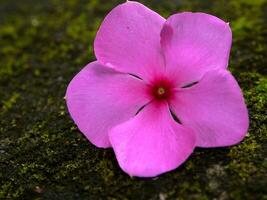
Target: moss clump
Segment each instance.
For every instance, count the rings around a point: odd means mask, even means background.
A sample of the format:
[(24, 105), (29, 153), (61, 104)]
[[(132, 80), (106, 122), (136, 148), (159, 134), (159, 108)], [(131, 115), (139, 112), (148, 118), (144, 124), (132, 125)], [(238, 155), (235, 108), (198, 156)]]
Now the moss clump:
[(233, 45), (230, 63), (230, 69), (238, 80), (244, 93), (250, 115), (250, 126), (249, 133), (241, 144), (229, 148), (197, 149), (188, 161), (176, 170), (151, 180), (131, 178), (122, 172), (118, 166), (112, 150), (100, 150), (89, 143), (77, 129), (68, 115), (63, 98), (69, 81), (85, 64), (94, 59), (92, 44), (97, 29), (104, 16), (113, 6), (125, 1), (83, 0), (41, 0), (37, 3), (32, 0), (18, 1), (12, 0), (6, 1), (0, 0), (0, 162), (0, 199), (165, 199), (267, 199), (266, 187), (267, 183), (266, 173), (267, 114), (267, 67), (266, 59), (267, 55), (266, 0), (243, 0), (227, 1), (221, 0), (213, 1), (209, 0), (197, 1), (192, 0), (176, 1), (172, 0), (166, 1), (152, 0), (145, 3), (165, 17), (176, 12), (186, 10), (207, 12), (229, 21), (233, 31)]

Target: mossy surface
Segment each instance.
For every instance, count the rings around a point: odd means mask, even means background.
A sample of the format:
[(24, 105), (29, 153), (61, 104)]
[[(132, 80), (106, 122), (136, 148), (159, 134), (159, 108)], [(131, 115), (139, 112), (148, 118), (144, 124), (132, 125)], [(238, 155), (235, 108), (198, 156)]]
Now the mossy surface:
[(108, 0), (25, 0), (21, 1), (11, 0), (0, 0), (0, 199), (155, 199), (161, 199), (267, 199), (267, 58), (267, 0), (234, 0), (230, 1), (222, 0), (205, 0), (201, 1), (191, 0), (149, 0), (145, 4), (165, 17), (180, 11), (200, 11), (210, 13), (230, 22), (233, 32), (233, 44), (230, 60), (230, 69), (240, 84), (247, 103), (250, 115), (250, 128), (247, 136), (242, 143), (233, 147), (206, 149), (197, 148), (188, 161), (177, 169), (153, 179), (132, 178), (127, 175), (119, 168), (112, 150), (99, 149), (90, 144), (78, 130), (68, 114), (63, 97), (67, 86), (72, 77), (87, 63), (95, 59), (92, 46), (98, 26), (110, 9), (124, 1)]

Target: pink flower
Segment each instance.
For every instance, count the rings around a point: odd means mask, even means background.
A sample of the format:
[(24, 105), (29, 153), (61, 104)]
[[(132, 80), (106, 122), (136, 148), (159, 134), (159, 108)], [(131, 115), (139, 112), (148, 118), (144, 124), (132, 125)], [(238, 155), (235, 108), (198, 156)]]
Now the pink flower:
[[(131, 176), (152, 177), (176, 168), (184, 162), (193, 151), (194, 147), (216, 147), (233, 145), (239, 143), (244, 137), (248, 128), (248, 112), (240, 89), (237, 82), (227, 69), (232, 37), (229, 25), (216, 17), (207, 14), (186, 12), (173, 15), (166, 20), (156, 13), (139, 3), (129, 1), (114, 8), (107, 16), (100, 27), (95, 39), (94, 46), (97, 61), (90, 63), (74, 77), (68, 87), (66, 96), (68, 109), (73, 119), (83, 134), (96, 146), (105, 148), (113, 147), (120, 167)], [(171, 112), (180, 119), (180, 123), (175, 121)]]

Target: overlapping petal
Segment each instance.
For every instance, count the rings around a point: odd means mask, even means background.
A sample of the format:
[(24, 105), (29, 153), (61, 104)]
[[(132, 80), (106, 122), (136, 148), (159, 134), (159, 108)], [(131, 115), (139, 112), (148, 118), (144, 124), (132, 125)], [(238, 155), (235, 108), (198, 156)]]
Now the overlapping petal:
[(98, 31), (95, 39), (94, 48), (97, 59), (102, 63), (119, 71), (134, 74), (148, 80), (154, 75), (160, 73), (164, 70), (164, 61), (161, 50), (160, 43), (160, 32), (165, 21), (166, 20), (153, 11), (138, 2), (133, 2), (129, 1), (114, 8), (105, 18)]
[(207, 72), (199, 82), (199, 83), (191, 87), (178, 90), (175, 95), (175, 99), (171, 104), (171, 108), (183, 124), (191, 128), (195, 131), (197, 140), (197, 146), (202, 147), (212, 147), (227, 146), (237, 144), (244, 138), (248, 128), (248, 112), (240, 89), (234, 77), (226, 70), (213, 70), (208, 72)]
[(109, 134), (111, 144), (114, 150), (120, 166), (125, 172), (132, 176), (148, 177), (152, 177), (157, 175), (174, 169), (184, 162), (193, 151), (195, 144), (195, 135), (191, 130), (180, 125), (173, 120), (168, 107), (167, 103), (159, 103), (153, 102), (146, 106), (137, 116), (130, 120), (113, 128)]
[(80, 72), (76, 75), (70, 83), (67, 90), (66, 97), (68, 109), (73, 119), (83, 134), (94, 144), (99, 147), (109, 147), (110, 143), (108, 137), (108, 130), (114, 126), (123, 122), (134, 116), (137, 112), (139, 108), (146, 104), (149, 100), (145, 93), (146, 88), (145, 84), (141, 80), (129, 75), (117, 72), (96, 62), (94, 62), (89, 64)]
[(167, 19), (166, 23), (165, 23), (161, 33), (161, 43), (165, 57), (167, 70), (170, 75), (175, 77), (180, 85), (185, 85), (199, 80), (205, 72), (217, 68), (223, 69), (227, 68), (232, 38), (231, 30), (228, 24), (214, 16), (203, 13), (199, 13), (183, 12), (185, 13), (176, 14)]

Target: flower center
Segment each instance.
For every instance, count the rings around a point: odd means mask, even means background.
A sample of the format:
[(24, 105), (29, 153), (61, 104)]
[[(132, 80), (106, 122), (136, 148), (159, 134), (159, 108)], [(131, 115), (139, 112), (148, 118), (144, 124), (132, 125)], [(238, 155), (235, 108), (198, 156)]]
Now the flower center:
[(163, 79), (158, 79), (153, 81), (150, 86), (150, 94), (151, 94), (153, 99), (158, 100), (169, 100), (173, 95), (173, 84), (169, 81), (166, 79), (165, 79), (161, 78)]
[(154, 99), (160, 100), (163, 99), (167, 99), (170, 95), (170, 88), (169, 88), (164, 85), (154, 85), (153, 89), (152, 90), (153, 95)]
[(164, 95), (165, 93), (165, 89), (163, 87), (159, 87), (157, 91), (158, 95)]

